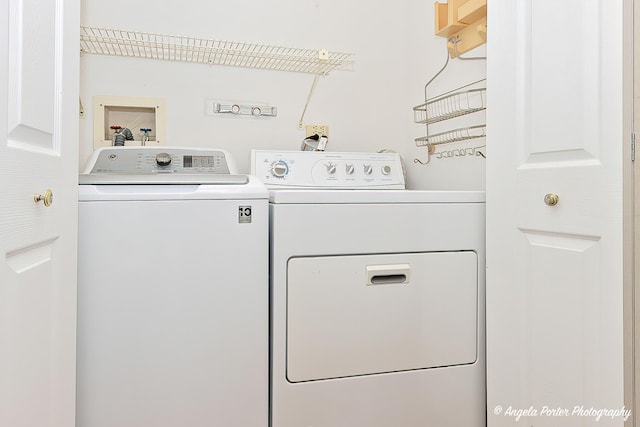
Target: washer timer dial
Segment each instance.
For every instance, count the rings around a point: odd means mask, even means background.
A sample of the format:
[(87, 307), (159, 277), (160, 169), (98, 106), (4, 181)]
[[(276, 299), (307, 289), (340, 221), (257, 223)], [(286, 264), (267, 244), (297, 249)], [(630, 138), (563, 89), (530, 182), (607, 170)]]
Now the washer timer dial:
[(155, 160), (158, 166), (167, 166), (171, 164), (172, 159), (170, 154), (163, 152), (157, 154)]

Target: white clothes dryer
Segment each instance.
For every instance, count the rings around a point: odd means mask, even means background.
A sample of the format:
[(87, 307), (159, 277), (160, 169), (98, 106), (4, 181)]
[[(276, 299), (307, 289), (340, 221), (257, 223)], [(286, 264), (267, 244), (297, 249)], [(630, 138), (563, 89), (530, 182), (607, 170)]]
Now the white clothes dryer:
[(400, 161), (396, 154), (253, 152), (254, 173), (270, 187), (271, 427), (350, 427), (354, 426), (385, 427), (395, 426), (486, 427), (484, 294), (485, 296), (484, 192), (404, 191)]
[(77, 427), (162, 427), (218, 425), (242, 427), (265, 427), (268, 423), (268, 192), (262, 183), (253, 177), (235, 174), (228, 154), (221, 150), (156, 147), (103, 148), (95, 153), (79, 182), (79, 245), (77, 379)]

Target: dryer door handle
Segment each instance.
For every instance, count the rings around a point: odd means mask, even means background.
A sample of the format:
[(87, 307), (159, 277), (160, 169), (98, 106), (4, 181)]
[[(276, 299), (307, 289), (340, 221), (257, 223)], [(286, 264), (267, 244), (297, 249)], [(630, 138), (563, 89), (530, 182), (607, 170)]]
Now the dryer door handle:
[(367, 282), (367, 286), (376, 285), (401, 284), (410, 284), (410, 271), (411, 269), (409, 264), (388, 264), (386, 265), (374, 265), (366, 266)]

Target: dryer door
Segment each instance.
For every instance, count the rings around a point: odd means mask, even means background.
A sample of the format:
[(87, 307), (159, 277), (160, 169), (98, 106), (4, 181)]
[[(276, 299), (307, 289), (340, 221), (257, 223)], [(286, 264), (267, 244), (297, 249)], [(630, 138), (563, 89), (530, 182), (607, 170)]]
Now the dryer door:
[(477, 359), (478, 273), (477, 255), (471, 251), (453, 252), (309, 257), (290, 258), (288, 265), (287, 298), (287, 379), (291, 382), (309, 381), (449, 366), (474, 363)]

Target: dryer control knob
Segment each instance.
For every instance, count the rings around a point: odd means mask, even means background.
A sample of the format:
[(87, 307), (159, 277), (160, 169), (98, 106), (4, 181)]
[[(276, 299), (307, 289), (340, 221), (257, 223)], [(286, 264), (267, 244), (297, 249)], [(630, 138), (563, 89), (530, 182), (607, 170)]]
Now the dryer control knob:
[(367, 175), (371, 175), (373, 171), (373, 167), (369, 164), (368, 165), (364, 165), (364, 173)]
[(354, 173), (355, 169), (354, 165), (352, 164), (346, 164), (345, 167), (346, 172), (348, 175), (352, 175)]
[(336, 173), (336, 164), (331, 162), (326, 164), (325, 165), (327, 169), (327, 173), (331, 174), (332, 175)]
[(271, 168), (271, 172), (274, 177), (281, 178), (285, 177), (288, 173), (289, 169), (287, 164), (284, 160), (280, 160), (273, 164)]
[(388, 175), (390, 174), (392, 170), (391, 166), (387, 165), (386, 165), (382, 167), (381, 170), (383, 174), (384, 175)]
[(166, 166), (170, 165), (172, 160), (170, 154), (162, 152), (157, 154), (155, 159), (158, 166)]

